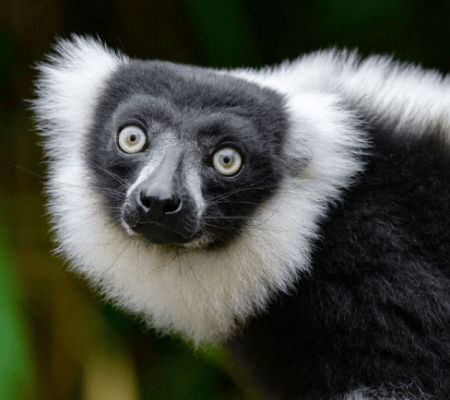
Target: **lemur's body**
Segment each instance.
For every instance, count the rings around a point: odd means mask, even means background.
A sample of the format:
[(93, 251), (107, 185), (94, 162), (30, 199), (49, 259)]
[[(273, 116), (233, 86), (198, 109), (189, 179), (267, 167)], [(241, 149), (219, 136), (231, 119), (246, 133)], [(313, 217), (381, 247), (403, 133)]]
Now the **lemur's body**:
[(326, 399), (359, 387), (387, 389), (385, 398), (378, 392), (348, 399), (425, 399), (421, 392), (435, 395), (439, 399), (449, 398), (450, 390), (450, 321), (449, 216), (450, 158), (442, 142), (424, 138), (413, 140), (392, 140), (392, 136), (382, 130), (373, 130), (371, 136), (371, 155), (366, 158), (365, 170), (358, 183), (344, 194), (341, 201), (334, 204), (322, 223), (311, 261), (312, 271), (296, 283), (295, 295), (282, 295), (261, 317), (252, 319), (244, 333), (232, 342), (232, 346), (245, 362), (249, 359), (255, 375), (275, 393), (284, 393), (280, 398), (295, 399), (298, 393), (305, 393), (305, 399)]
[(114, 54), (94, 41), (76, 38), (60, 44), (58, 57), (41, 67), (36, 107), (50, 158), (50, 206), (61, 247), (75, 269), (88, 276), (109, 297), (131, 311), (144, 316), (157, 329), (180, 332), (196, 341), (224, 340), (258, 386), (271, 399), (345, 400), (374, 399), (412, 400), (434, 398), (445, 400), (450, 396), (450, 127), (450, 81), (437, 74), (375, 57), (361, 63), (354, 55), (332, 52), (318, 53), (272, 70), (216, 71), (159, 62), (141, 62)]

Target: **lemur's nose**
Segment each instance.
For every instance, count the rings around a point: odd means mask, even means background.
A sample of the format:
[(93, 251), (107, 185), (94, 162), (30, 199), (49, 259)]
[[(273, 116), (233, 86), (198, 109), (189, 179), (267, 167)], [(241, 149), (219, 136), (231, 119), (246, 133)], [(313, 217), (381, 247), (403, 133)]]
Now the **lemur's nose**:
[(182, 203), (181, 198), (174, 193), (168, 186), (157, 186), (155, 187), (144, 187), (136, 193), (136, 205), (139, 213), (151, 222), (157, 222), (163, 220), (168, 215), (175, 214), (182, 209)]
[(172, 244), (185, 243), (192, 239), (193, 232), (191, 224), (189, 222), (192, 218), (192, 212), (189, 208), (184, 206), (183, 200), (172, 180), (161, 180), (152, 178), (143, 182), (134, 189), (130, 196), (128, 201), (125, 206), (123, 215), (126, 222), (132, 230), (143, 235), (149, 240), (154, 243), (163, 244)]
[[(141, 223), (153, 222), (170, 224), (169, 220), (173, 222), (177, 215), (173, 215), (181, 211), (182, 205), (179, 184), (177, 184), (177, 167), (180, 162), (180, 155), (175, 152), (168, 152), (159, 166), (150, 176), (136, 187), (131, 195), (135, 204), (136, 210), (141, 220)], [(167, 218), (170, 214), (171, 218)]]
[(139, 182), (128, 195), (123, 210), (123, 217), (124, 221), (132, 231), (141, 234), (154, 244), (179, 244), (191, 241), (197, 233), (196, 212), (187, 192), (179, 178), (181, 158), (181, 153), (174, 153), (167, 153), (160, 165), (146, 179)]

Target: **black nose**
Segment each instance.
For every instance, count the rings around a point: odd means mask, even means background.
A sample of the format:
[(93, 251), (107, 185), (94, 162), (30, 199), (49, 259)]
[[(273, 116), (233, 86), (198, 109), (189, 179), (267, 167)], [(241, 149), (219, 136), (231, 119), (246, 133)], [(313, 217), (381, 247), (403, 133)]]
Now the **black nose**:
[(195, 226), (189, 222), (192, 218), (192, 213), (183, 201), (181, 196), (174, 186), (170, 184), (144, 182), (134, 190), (131, 196), (131, 201), (127, 203), (124, 209), (124, 219), (128, 224), (132, 230), (143, 235), (151, 242), (161, 244), (176, 244), (185, 243), (192, 240), (195, 233)]
[(166, 216), (178, 213), (182, 208), (182, 202), (178, 195), (166, 190), (149, 190), (144, 188), (136, 193), (136, 204), (139, 212), (144, 219), (150, 222), (158, 222), (163, 220)]
[(139, 182), (132, 190), (123, 206), (122, 213), (123, 220), (132, 231), (142, 235), (152, 243), (161, 244), (181, 244), (189, 242), (199, 235), (199, 223), (195, 205), (180, 178), (181, 174), (182, 152), (177, 148), (172, 146), (159, 164), (147, 178)]

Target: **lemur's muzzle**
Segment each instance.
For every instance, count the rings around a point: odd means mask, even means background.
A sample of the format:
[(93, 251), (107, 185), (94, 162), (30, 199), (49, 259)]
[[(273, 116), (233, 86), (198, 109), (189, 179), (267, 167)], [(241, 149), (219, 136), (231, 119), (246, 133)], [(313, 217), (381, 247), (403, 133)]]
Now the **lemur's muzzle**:
[(180, 244), (189, 242), (198, 236), (195, 206), (189, 197), (188, 192), (184, 190), (179, 178), (181, 172), (179, 167), (180, 161), (176, 155), (166, 155), (163, 161), (151, 175), (151, 176), (136, 186), (129, 194), (123, 210), (123, 218), (132, 230), (145, 236), (149, 241), (159, 244)]

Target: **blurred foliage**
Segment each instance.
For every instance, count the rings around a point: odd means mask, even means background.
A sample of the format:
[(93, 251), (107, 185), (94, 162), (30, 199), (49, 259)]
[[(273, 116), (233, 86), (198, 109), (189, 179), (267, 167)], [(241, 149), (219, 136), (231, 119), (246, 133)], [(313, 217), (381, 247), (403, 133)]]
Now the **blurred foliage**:
[(312, 1), (288, 0), (275, 2), (266, 0), (91, 0), (2, 0), (0, 18), (0, 301), (0, 399), (66, 400), (203, 399), (236, 400), (258, 398), (240, 387), (245, 378), (229, 364), (226, 354), (220, 349), (203, 349), (192, 351), (189, 345), (177, 338), (159, 337), (110, 305), (101, 303), (80, 279), (65, 271), (62, 261), (50, 255), (52, 249), (44, 210), (42, 154), (25, 99), (32, 98), (33, 65), (49, 51), (56, 36), (67, 36), (72, 32), (97, 36), (134, 57), (167, 59), (178, 62), (221, 67), (259, 66), (279, 62), (309, 51), (332, 46), (358, 48), (362, 54), (377, 53), (394, 53), (397, 58), (422, 64), (445, 72), (450, 70), (450, 44), (448, 32), (450, 0), (316, 0)]
[(4, 227), (0, 227), (0, 314), (1, 318), (0, 327), (0, 366), (0, 398), (6, 400), (25, 399), (30, 396), (32, 387), (32, 376), (33, 368), (31, 361), (29, 343), (20, 311), (19, 304), (18, 294), (8, 254), (6, 248), (6, 236)]

